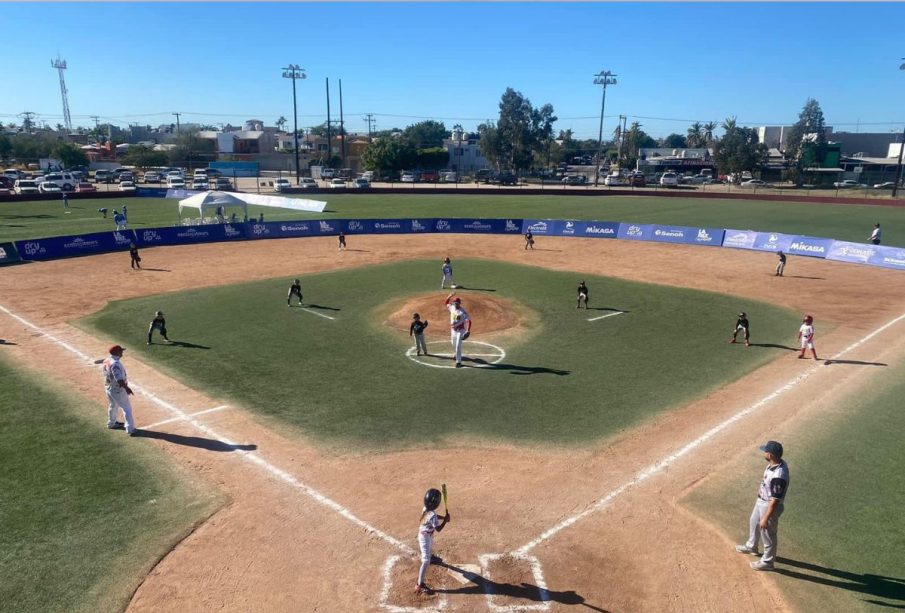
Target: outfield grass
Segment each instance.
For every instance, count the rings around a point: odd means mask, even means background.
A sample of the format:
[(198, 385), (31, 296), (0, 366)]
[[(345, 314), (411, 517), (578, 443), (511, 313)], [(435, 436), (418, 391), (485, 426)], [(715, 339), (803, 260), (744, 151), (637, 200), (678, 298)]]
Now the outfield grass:
[[(818, 420), (782, 438), (791, 472), (791, 487), (781, 523), (777, 580), (784, 595), (799, 611), (840, 611), (901, 609), (905, 603), (905, 524), (901, 510), (905, 507), (905, 475), (902, 470), (904, 418), (902, 399), (905, 395), (905, 361), (888, 367), (857, 394), (841, 399)], [(753, 495), (763, 469), (762, 454), (753, 448), (743, 462), (729, 467), (688, 497), (690, 504), (741, 542), (746, 538), (748, 517), (754, 502)], [(739, 565), (749, 561), (739, 556)]]
[[(435, 291), (440, 305), (446, 294), (435, 290), (439, 281), (436, 261), (413, 261), (302, 277), (305, 300), (332, 310), (318, 310), (337, 318), (333, 322), (284, 303), (290, 279), (275, 279), (218, 288), (182, 292), (113, 303), (81, 322), (197, 388), (295, 426), (311, 437), (335, 444), (378, 448), (423, 445), (461, 436), (532, 443), (581, 444), (600, 439), (719, 387), (786, 351), (781, 349), (727, 344), (738, 310), (749, 312), (755, 342), (783, 344), (799, 326), (797, 315), (776, 307), (723, 295), (595, 277), (587, 278), (594, 307), (608, 307), (629, 312), (592, 323), (586, 318), (611, 311), (576, 311), (573, 299), (578, 275), (516, 265), (473, 260), (457, 262), (456, 278), (470, 287), (494, 290), (486, 294), (520, 303), (539, 314), (536, 330), (520, 342), (500, 341), (508, 355), (502, 364), (490, 369), (439, 370), (414, 363), (402, 355), (409, 346), (409, 337), (382, 324), (389, 312), (408, 296)], [(165, 311), (171, 337), (197, 346), (145, 345), (147, 324), (156, 308)], [(481, 340), (481, 321), (474, 321), (474, 340)], [(483, 293), (461, 291), (467, 309), (469, 297)]]
[(0, 359), (0, 490), (0, 609), (13, 612), (80, 611), (123, 611), (132, 594), (154, 563), (187, 534), (193, 524), (208, 516), (222, 502), (218, 494), (194, 478), (161, 462), (158, 451), (139, 439), (130, 439), (121, 431), (107, 431), (105, 409), (73, 397)]
[[(884, 245), (905, 246), (905, 234), (899, 230), (905, 225), (905, 209), (885, 206), (822, 204), (636, 196), (602, 196), (598, 198), (584, 196), (420, 195), (342, 194), (321, 193), (309, 196), (329, 203), (324, 214), (308, 214), (296, 211), (249, 206), (249, 215), (256, 218), (263, 211), (266, 221), (324, 218), (490, 217), (583, 219), (761, 230), (826, 237), (865, 243), (874, 224), (880, 222), (884, 230)], [(175, 225), (178, 221), (177, 200), (141, 198), (71, 200), (71, 214), (64, 214), (61, 201), (43, 201), (0, 203), (0, 242), (113, 229), (112, 210), (128, 204), (130, 228)], [(108, 220), (96, 212), (99, 207), (109, 208)]]

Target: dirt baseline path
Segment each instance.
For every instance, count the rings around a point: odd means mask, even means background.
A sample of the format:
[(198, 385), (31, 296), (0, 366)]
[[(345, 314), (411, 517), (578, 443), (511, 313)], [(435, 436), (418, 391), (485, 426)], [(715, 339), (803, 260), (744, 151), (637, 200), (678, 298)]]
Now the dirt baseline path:
[[(135, 404), (139, 427), (167, 421), (153, 429), (167, 436), (135, 442), (152, 444), (207, 477), (228, 493), (231, 502), (162, 560), (136, 591), (130, 611), (312, 611), (431, 610), (468, 611), (584, 608), (609, 611), (763, 611), (786, 608), (768, 575), (753, 573), (731, 549), (731, 542), (674, 502), (703, 477), (700, 466), (714, 468), (779, 431), (786, 419), (819, 412), (821, 404), (868, 379), (869, 371), (856, 365), (819, 366), (792, 356), (781, 357), (737, 383), (588, 449), (539, 449), (472, 443), (436, 450), (418, 450), (368, 455), (333, 452), (282, 435), (278, 427), (237, 406), (187, 419), (168, 420), (224, 405), (127, 356), (130, 376), (142, 389)], [(1, 336), (18, 344), (1, 348), (20, 363), (65, 382), (97, 403), (99, 428), (103, 419), (103, 392), (97, 368), (61, 343), (99, 360), (113, 339), (96, 339), (66, 323), (103, 307), (107, 300), (415, 258), (442, 260), (479, 257), (721, 292), (772, 302), (815, 314), (838, 327), (819, 340), (822, 354), (834, 355), (905, 312), (905, 286), (896, 272), (801, 258), (791, 259), (786, 279), (772, 277), (773, 256), (752, 252), (589, 239), (539, 238), (536, 251), (524, 252), (520, 237), (406, 237), (350, 236), (350, 251), (337, 253), (334, 239), (304, 239), (150, 249), (142, 253), (148, 270), (132, 273), (123, 253), (14, 267), (0, 271), (0, 305), (40, 328), (41, 332), (0, 311)], [(412, 511), (427, 482), (442, 480), (452, 485), (454, 523), (436, 541), (437, 552), (450, 564), (480, 571), (463, 584), (441, 567), (431, 567), (429, 582), (446, 590), (430, 598), (413, 596), (417, 520)], [(781, 396), (699, 446), (693, 453), (627, 488), (639, 473), (791, 381)], [(905, 352), (904, 322), (848, 352), (849, 360), (886, 361)], [(534, 542), (522, 559), (495, 560), (480, 556), (514, 551)], [(545, 531), (591, 508), (593, 512), (545, 539)], [(593, 506), (612, 492), (618, 493), (607, 505)]]

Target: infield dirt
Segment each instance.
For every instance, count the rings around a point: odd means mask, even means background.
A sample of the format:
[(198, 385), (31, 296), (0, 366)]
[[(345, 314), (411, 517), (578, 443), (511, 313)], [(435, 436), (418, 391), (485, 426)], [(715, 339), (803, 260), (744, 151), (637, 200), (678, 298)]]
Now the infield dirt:
[[(753, 573), (731, 546), (744, 530), (747, 518), (739, 517), (739, 535), (722, 535), (676, 501), (728, 458), (751, 451), (757, 443), (781, 432), (786, 419), (815, 417), (842, 392), (866, 384), (870, 372), (851, 364), (820, 366), (787, 352), (743, 379), (681, 408), (588, 448), (540, 449), (466, 442), (442, 448), (368, 454), (348, 450), (331, 452), (282, 434), (278, 424), (235, 406), (197, 419), (238, 445), (255, 445), (255, 452), (230, 451), (184, 420), (156, 427), (168, 437), (135, 440), (135, 444), (152, 444), (221, 486), (231, 502), (168, 554), (136, 590), (130, 611), (379, 611), (387, 557), (399, 554), (406, 558), (389, 577), (389, 601), (397, 606), (434, 607), (443, 599), (449, 611), (488, 611), (488, 602), (481, 585), (461, 585), (437, 566), (429, 579), (450, 592), (393, 603), (414, 581), (412, 556), (364, 529), (246, 458), (250, 452), (340, 504), (365, 521), (416, 550), (416, 530), (423, 490), (442, 481), (450, 485), (452, 523), (436, 540), (436, 551), (450, 564), (477, 564), (481, 554), (512, 552), (625, 483), (636, 474), (813, 367), (813, 374), (665, 471), (624, 492), (608, 506), (532, 547), (549, 590), (551, 611), (577, 606), (598, 611), (771, 611), (787, 609), (769, 574)], [(785, 278), (772, 276), (773, 256), (754, 252), (588, 239), (539, 239), (535, 251), (524, 252), (521, 238), (436, 236), (424, 237), (358, 236), (349, 251), (337, 253), (332, 237), (149, 249), (142, 253), (145, 271), (129, 271), (127, 254), (115, 254), (12, 267), (0, 273), (2, 304), (67, 343), (101, 359), (111, 339), (98, 339), (66, 323), (103, 307), (108, 300), (415, 258), (455, 258), (482, 257), (557, 269), (708, 290), (771, 302), (816, 315), (818, 322), (834, 324), (834, 332), (818, 337), (818, 352), (829, 357), (905, 311), (905, 286), (900, 273), (805, 258), (791, 259)], [(5, 337), (18, 344), (3, 349), (25, 366), (59, 380), (97, 403), (98, 428), (103, 426), (104, 398), (98, 371), (7, 314), (0, 314)], [(189, 414), (223, 404), (127, 355), (130, 378)], [(489, 569), (501, 606), (538, 605), (533, 578), (519, 563)], [(851, 359), (892, 363), (905, 349), (901, 323), (846, 355)], [(173, 417), (141, 395), (135, 401), (139, 427)], [(438, 399), (438, 411), (455, 399)]]

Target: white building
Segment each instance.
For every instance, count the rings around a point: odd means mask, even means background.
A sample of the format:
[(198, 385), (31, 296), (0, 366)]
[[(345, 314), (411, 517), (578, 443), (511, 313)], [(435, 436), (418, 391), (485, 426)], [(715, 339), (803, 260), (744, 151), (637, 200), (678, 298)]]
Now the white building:
[(483, 155), (480, 149), (478, 136), (474, 134), (469, 134), (460, 129), (452, 131), (452, 138), (443, 140), (443, 146), (449, 153), (448, 168), (462, 174), (471, 173), (477, 170), (490, 168), (490, 162)]

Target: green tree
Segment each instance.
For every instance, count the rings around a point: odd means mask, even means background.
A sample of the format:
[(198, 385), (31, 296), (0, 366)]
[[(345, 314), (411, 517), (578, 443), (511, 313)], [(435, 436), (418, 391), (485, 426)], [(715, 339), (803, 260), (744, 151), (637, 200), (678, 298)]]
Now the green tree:
[(166, 153), (170, 164), (175, 165), (186, 163), (193, 165), (199, 165), (209, 161), (213, 161), (216, 157), (216, 146), (214, 140), (200, 138), (197, 131), (184, 131), (176, 137), (175, 146)]
[(674, 148), (683, 149), (688, 147), (688, 145), (686, 137), (679, 134), (673, 133), (662, 139), (661, 146), (667, 148)]
[(409, 141), (415, 148), (420, 149), (438, 148), (443, 146), (443, 140), (450, 137), (450, 133), (442, 122), (438, 122), (431, 120), (427, 120), (408, 126), (403, 132), (403, 137)]
[(507, 88), (501, 98), (499, 106), (499, 117), (496, 123), (489, 122), (478, 127), (481, 138), (480, 147), (484, 156), (500, 170), (505, 169), (520, 170), (530, 168), (533, 163), (536, 153), (545, 152), (547, 145), (547, 141), (552, 139), (553, 123), (557, 120), (552, 105), (547, 104), (536, 110), (527, 98), (511, 88)]
[(636, 167), (640, 148), (653, 148), (657, 147), (657, 142), (642, 130), (639, 122), (633, 122), (625, 132), (622, 150), (622, 159), (620, 162), (620, 168), (627, 169)]
[(738, 178), (743, 171), (755, 171), (766, 161), (767, 149), (765, 145), (759, 142), (759, 136), (756, 129), (739, 127), (734, 117), (728, 119), (723, 123), (723, 127), (726, 132), (714, 145), (714, 161), (720, 174), (734, 174)]
[(704, 144), (708, 147), (712, 147), (714, 143), (714, 131), (717, 127), (718, 123), (711, 121), (704, 124), (703, 129)]
[(4, 134), (0, 133), (0, 160), (5, 162), (11, 157), (12, 147), (11, 139)]
[(125, 164), (135, 166), (139, 168), (150, 168), (163, 166), (167, 165), (168, 161), (167, 153), (160, 151), (156, 151), (149, 147), (141, 145), (129, 147), (120, 160)]
[(11, 156), (23, 163), (36, 163), (41, 158), (51, 157), (51, 153), (58, 143), (57, 138), (47, 134), (31, 134), (24, 132), (20, 132), (11, 138)]
[(700, 122), (694, 122), (687, 131), (687, 137), (686, 141), (689, 148), (699, 148), (704, 145), (705, 141), (703, 126)]
[(442, 147), (432, 147), (428, 148), (421, 148), (417, 149), (417, 159), (416, 163), (418, 167), (425, 169), (436, 170), (446, 167), (449, 161), (449, 151)]
[(825, 123), (824, 115), (819, 104), (815, 99), (809, 98), (799, 114), (799, 119), (788, 132), (786, 148), (782, 153), (785, 159), (793, 164), (790, 176), (798, 185), (802, 182), (802, 148), (804, 143), (812, 143), (818, 146), (826, 144)]
[(418, 153), (406, 139), (389, 136), (374, 139), (363, 152), (362, 161), (365, 169), (380, 171), (396, 171), (414, 167), (417, 161)]
[(275, 121), (275, 125), (280, 129), (278, 130), (283, 131), (284, 127), (288, 120), (283, 116), (281, 116)]
[(51, 155), (54, 158), (60, 160), (64, 168), (71, 168), (75, 166), (83, 166), (88, 164), (89, 159), (86, 153), (77, 146), (71, 143), (65, 142), (61, 142), (52, 150)]

